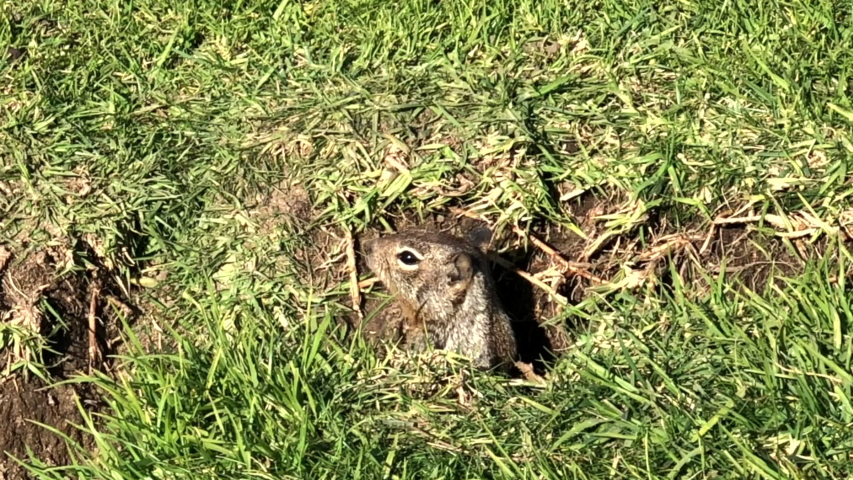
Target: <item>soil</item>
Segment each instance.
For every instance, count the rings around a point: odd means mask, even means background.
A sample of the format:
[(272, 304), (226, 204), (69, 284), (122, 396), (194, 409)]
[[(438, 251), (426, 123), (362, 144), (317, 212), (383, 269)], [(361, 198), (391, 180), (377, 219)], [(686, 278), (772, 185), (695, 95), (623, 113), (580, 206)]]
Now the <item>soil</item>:
[(91, 438), (72, 426), (83, 422), (75, 400), (81, 394), (73, 386), (65, 385), (44, 390), (46, 383), (32, 376), (28, 379), (18, 378), (6, 382), (0, 388), (0, 422), (5, 426), (0, 431), (0, 448), (4, 453), (0, 459), (0, 480), (14, 480), (30, 478), (25, 468), (7, 455), (11, 455), (19, 460), (28, 461), (27, 446), (32, 450), (35, 456), (50, 465), (68, 465), (71, 460), (65, 442), (61, 437), (39, 425), (31, 422), (38, 422), (60, 430), (83, 448), (90, 449), (95, 445)]
[[(0, 429), (0, 480), (30, 479), (26, 469), (12, 458), (28, 461), (28, 446), (34, 455), (49, 465), (68, 465), (71, 460), (64, 439), (34, 421), (51, 427), (66, 435), (81, 447), (89, 450), (94, 447), (93, 439), (74, 426), (84, 424), (77, 402), (90, 412), (99, 408), (97, 396), (91, 387), (76, 385), (51, 386), (53, 382), (63, 380), (87, 371), (89, 364), (89, 336), (88, 319), (93, 270), (66, 269), (66, 263), (71, 257), (70, 251), (59, 247), (21, 254), (20, 259), (0, 245), (0, 320), (32, 331), (48, 341), (40, 361), (47, 367), (50, 384), (27, 371), (8, 372), (16, 361), (15, 355), (27, 355), (27, 352), (13, 352), (8, 347), (0, 359), (0, 424), (5, 427)], [(115, 332), (115, 320), (109, 312), (97, 316), (102, 322), (97, 339), (102, 353), (108, 353), (104, 340)], [(96, 303), (96, 312), (108, 312), (105, 299), (114, 293), (111, 285), (104, 284)]]

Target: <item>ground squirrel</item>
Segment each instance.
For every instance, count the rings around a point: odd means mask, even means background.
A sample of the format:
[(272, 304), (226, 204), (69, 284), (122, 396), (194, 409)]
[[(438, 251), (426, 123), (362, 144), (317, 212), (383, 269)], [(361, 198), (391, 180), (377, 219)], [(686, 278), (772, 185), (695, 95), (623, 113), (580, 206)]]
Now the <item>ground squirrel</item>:
[(515, 359), (517, 347), (510, 321), (495, 291), (495, 285), (483, 250), (491, 235), (487, 229), (481, 228), (471, 232), (465, 240), (447, 234), (427, 231), (409, 231), (377, 238), (365, 244), (368, 266), (394, 296), (403, 317), (403, 342), (406, 348), (419, 351), (429, 347), (456, 352), (472, 359), (478, 368), (509, 367)]

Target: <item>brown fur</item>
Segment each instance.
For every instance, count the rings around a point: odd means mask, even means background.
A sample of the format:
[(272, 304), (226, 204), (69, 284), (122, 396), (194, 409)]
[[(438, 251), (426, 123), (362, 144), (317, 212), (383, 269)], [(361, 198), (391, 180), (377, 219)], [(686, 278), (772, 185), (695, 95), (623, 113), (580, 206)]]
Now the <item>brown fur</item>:
[(495, 292), (494, 282), (486, 259), (480, 246), (489, 240), (479, 231), (470, 236), (471, 242), (441, 233), (425, 231), (408, 231), (372, 240), (365, 245), (368, 266), (395, 297), (403, 313), (403, 342), (406, 347), (416, 351), (431, 348), (446, 349), (472, 358), (476, 366), (483, 368), (511, 365), (516, 356), (516, 343), (509, 318)]

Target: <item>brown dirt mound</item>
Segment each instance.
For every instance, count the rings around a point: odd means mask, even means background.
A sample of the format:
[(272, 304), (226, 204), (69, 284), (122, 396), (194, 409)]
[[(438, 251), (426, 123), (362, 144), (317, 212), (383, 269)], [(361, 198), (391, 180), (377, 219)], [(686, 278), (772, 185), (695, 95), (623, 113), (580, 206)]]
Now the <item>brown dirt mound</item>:
[(94, 442), (71, 424), (82, 424), (83, 420), (76, 404), (76, 399), (82, 396), (73, 386), (65, 385), (44, 390), (47, 384), (36, 378), (10, 380), (0, 387), (0, 421), (4, 426), (0, 433), (0, 480), (21, 480), (30, 478), (25, 469), (7, 455), (27, 461), (27, 445), (39, 459), (51, 465), (66, 465), (70, 463), (70, 459), (66, 444), (61, 437), (34, 422), (50, 426), (68, 435), (73, 441), (87, 449), (94, 448)]
[[(67, 435), (78, 444), (88, 449), (94, 446), (93, 440), (72, 425), (84, 423), (76, 402), (90, 410), (97, 409), (97, 398), (91, 388), (75, 385), (53, 386), (25, 370), (14, 371), (22, 360), (31, 359), (44, 364), (51, 380), (67, 379), (77, 373), (85, 373), (89, 367), (89, 317), (93, 271), (71, 268), (72, 251), (61, 248), (46, 249), (23, 255), (18, 258), (0, 245), (0, 321), (45, 340), (40, 353), (21, 348), (5, 348), (0, 353), (0, 426), (0, 480), (29, 479), (26, 469), (10, 457), (28, 461), (27, 446), (40, 459), (50, 465), (66, 465), (71, 461), (65, 443), (60, 436), (34, 422), (50, 426)], [(101, 353), (108, 354), (105, 339), (114, 336), (116, 320), (112, 309), (107, 307), (107, 300), (113, 293), (113, 287), (104, 283), (95, 301), (97, 317), (100, 322), (96, 339)]]

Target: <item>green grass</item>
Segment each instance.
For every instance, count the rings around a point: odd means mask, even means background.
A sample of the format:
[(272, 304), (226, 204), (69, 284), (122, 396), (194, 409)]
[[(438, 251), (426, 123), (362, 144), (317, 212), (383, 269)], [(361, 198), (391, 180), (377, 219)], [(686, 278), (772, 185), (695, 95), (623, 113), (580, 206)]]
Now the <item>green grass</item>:
[[(97, 416), (98, 453), (77, 451), (78, 465), (59, 470), (32, 460), (37, 478), (660, 478), (849, 478), (853, 446), (853, 344), (847, 247), (840, 238), (851, 212), (849, 173), (853, 158), (850, 7), (836, 2), (594, 2), (336, 1), (322, 2), (117, 2), (3, 1), (0, 43), (26, 49), (28, 55), (13, 64), (0, 60), (0, 238), (17, 250), (77, 238), (97, 246), (127, 289), (141, 283), (172, 348), (152, 355), (129, 331), (123, 375), (93, 378), (110, 406)], [(823, 242), (827, 253), (807, 258), (800, 272), (750, 292), (709, 271), (705, 283), (682, 279), (674, 259), (663, 259), (671, 274), (665, 285), (590, 296), (550, 322), (580, 318), (573, 345), (553, 366), (545, 388), (464, 371), (464, 365), (401, 366), (384, 360), (334, 326), (344, 311), (346, 285), (330, 270), (307, 283), (314, 228), (379, 226), (404, 212), (420, 215), (473, 204), (502, 228), (544, 221), (577, 230), (570, 208), (583, 192), (618, 198), (622, 207), (596, 234), (645, 239), (659, 232), (661, 218), (676, 229), (704, 228), (720, 212), (752, 203), (756, 212), (789, 217), (804, 212), (817, 219), (808, 242)], [(283, 183), (304, 186), (318, 215), (309, 225), (256, 203)], [(0, 326), (0, 340), (21, 341), (28, 334)], [(409, 166), (390, 180), (389, 156)], [(462, 404), (455, 398), (459, 384), (474, 400)], [(767, 223), (759, 229), (772, 237), (781, 232)], [(151, 287), (160, 270), (169, 277)]]

